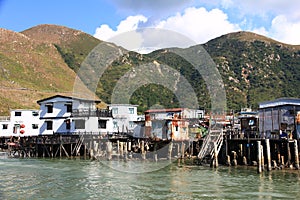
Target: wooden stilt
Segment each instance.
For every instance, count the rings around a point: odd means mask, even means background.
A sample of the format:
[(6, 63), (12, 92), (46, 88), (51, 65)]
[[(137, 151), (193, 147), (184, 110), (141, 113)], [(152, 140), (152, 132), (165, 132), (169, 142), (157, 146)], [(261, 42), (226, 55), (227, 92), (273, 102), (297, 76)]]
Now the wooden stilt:
[(285, 163), (284, 165), (285, 161), (284, 156), (281, 156), (281, 167), (284, 168), (285, 167)]
[(231, 166), (230, 155), (226, 155), (226, 164), (227, 166)]
[(243, 156), (243, 165), (248, 165), (247, 159), (246, 156)]
[(168, 149), (168, 159), (171, 160), (172, 158), (172, 151), (173, 147), (173, 143), (172, 140), (169, 144)]
[(294, 140), (294, 147), (295, 161), (295, 169), (297, 169), (298, 171), (299, 167), (299, 158), (298, 147), (297, 140)]
[(264, 164), (265, 166), (264, 162), (265, 164), (264, 159), (264, 149), (262, 144), (261, 147), (261, 168), (263, 172), (264, 170)]
[(291, 154), (290, 147), (289, 138), (287, 141), (287, 151), (288, 155), (287, 160), (288, 158), (287, 162), (287, 166), (290, 166), (291, 164)]
[(120, 142), (120, 153), (122, 159), (124, 156), (124, 143), (122, 142)]
[(218, 167), (218, 158), (217, 145), (218, 144), (214, 143), (214, 158), (212, 162), (211, 167), (216, 168)]
[(185, 144), (183, 141), (181, 144), (181, 159), (184, 159), (185, 155)]
[(257, 141), (257, 173), (262, 173), (262, 168), (261, 164), (262, 166), (261, 157), (262, 153), (261, 152), (262, 148), (261, 150), (261, 141)]
[(153, 158), (156, 163), (158, 161), (157, 152), (157, 143), (155, 143), (154, 146), (154, 158)]
[(106, 142), (107, 146), (106, 144), (107, 148), (107, 159), (110, 160), (112, 159), (112, 143), (109, 141)]
[(271, 156), (270, 147), (270, 143), (269, 139), (265, 139), (266, 145), (267, 160), (267, 171), (271, 171), (272, 170), (271, 163)]
[(145, 144), (143, 139), (141, 142), (141, 152), (142, 156), (141, 154), (143, 160), (147, 159), (146, 158), (145, 153), (145, 148), (144, 150)]
[(232, 166), (236, 166), (237, 164), (237, 155), (235, 151), (232, 151), (233, 156), (232, 165)]

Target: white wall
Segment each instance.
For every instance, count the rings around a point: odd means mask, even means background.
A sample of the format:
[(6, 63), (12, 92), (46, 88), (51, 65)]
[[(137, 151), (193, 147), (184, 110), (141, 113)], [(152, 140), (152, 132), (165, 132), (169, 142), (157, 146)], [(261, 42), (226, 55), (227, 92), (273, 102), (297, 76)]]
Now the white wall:
[[(13, 136), (18, 137), (31, 136), (38, 135), (39, 133), (40, 122), (39, 117), (39, 110), (27, 110), (20, 109), (16, 110), (11, 110), (10, 115), (10, 120), (8, 121), (1, 121), (0, 124), (0, 136), (8, 137)], [(7, 124), (8, 125), (7, 129), (3, 129), (3, 124)], [(16, 113), (21, 115), (16, 117)]]
[[(110, 105), (109, 106), (109, 110), (112, 110), (113, 120), (113, 131), (116, 132), (120, 131), (121, 132), (126, 132), (127, 130), (132, 132), (135, 128), (137, 126), (134, 122), (138, 120), (137, 109), (137, 105), (123, 104), (112, 104)], [(131, 113), (130, 114), (129, 109), (133, 109), (133, 113)], [(117, 112), (114, 111), (118, 110), (117, 111)]]
[[(112, 118), (108, 117), (101, 117), (99, 118), (95, 116), (79, 116), (73, 117), (71, 112), (67, 112), (67, 106), (65, 105), (72, 103), (72, 110), (81, 110), (78, 112), (87, 111), (96, 111), (96, 104), (92, 101), (83, 101), (78, 99), (74, 99), (59, 97), (54, 97), (56, 98), (49, 99), (40, 103), (42, 125), (40, 130), (40, 134), (45, 135), (56, 133), (75, 133), (86, 132), (101, 133), (105, 134), (113, 131), (113, 125)], [(75, 120), (84, 120), (85, 125), (84, 129), (75, 129)], [(106, 128), (98, 128), (98, 119), (106, 120)], [(47, 113), (47, 104), (53, 104), (53, 113)], [(53, 126), (51, 130), (47, 130), (47, 121), (53, 121)], [(70, 120), (70, 129), (67, 129), (66, 120)]]

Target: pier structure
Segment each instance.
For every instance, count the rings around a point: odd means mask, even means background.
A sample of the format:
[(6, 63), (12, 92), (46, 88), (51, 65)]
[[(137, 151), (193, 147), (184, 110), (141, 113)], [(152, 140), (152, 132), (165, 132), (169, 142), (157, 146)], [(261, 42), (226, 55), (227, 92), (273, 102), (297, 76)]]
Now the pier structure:
[[(99, 160), (104, 159), (110, 160), (115, 159), (150, 159), (156, 161), (163, 159), (178, 159), (195, 164), (210, 164), (213, 168), (221, 164), (232, 166), (240, 165), (257, 166), (258, 173), (267, 170), (288, 168), (299, 169), (300, 103), (300, 99), (280, 99), (261, 103), (258, 112), (244, 111), (237, 117), (233, 116), (231, 122), (226, 118), (213, 121), (211, 116), (209, 121), (202, 120), (196, 116), (204, 114), (198, 110), (180, 108), (151, 110), (145, 111), (145, 120), (137, 121), (136, 108), (129, 105), (114, 105), (113, 109), (108, 108), (103, 110), (96, 108), (95, 101), (58, 95), (37, 101), (41, 106), (41, 110), (12, 110), (10, 119), (1, 120), (1, 127), (6, 130), (1, 132), (0, 139), (0, 148), (7, 151), (11, 157), (24, 157), (72, 158), (76, 157)], [(122, 121), (124, 115), (114, 118), (113, 113), (117, 113), (121, 110), (129, 111), (130, 118), (128, 124), (136, 123), (132, 130), (121, 128), (127, 132), (120, 132), (115, 119)], [(9, 126), (13, 129), (9, 135)], [(26, 115), (28, 119), (24, 120), (23, 115)], [(113, 129), (118, 130), (117, 132), (109, 131)], [(223, 118), (215, 115), (216, 119)]]

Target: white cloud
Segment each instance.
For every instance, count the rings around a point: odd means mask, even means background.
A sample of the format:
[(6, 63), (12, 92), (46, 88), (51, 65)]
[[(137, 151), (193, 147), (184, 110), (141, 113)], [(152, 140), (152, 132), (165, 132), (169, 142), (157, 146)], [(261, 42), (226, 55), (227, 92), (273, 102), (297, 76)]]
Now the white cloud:
[(260, 35), (268, 36), (269, 33), (268, 32), (265, 28), (266, 27), (259, 27), (261, 28), (256, 28), (252, 30), (248, 30), (255, 33), (256, 33)]
[(279, 41), (290, 44), (300, 44), (300, 21), (297, 21), (289, 20), (286, 16), (282, 15), (278, 15), (280, 16), (276, 16), (272, 21), (272, 24), (269, 32), (270, 36)]
[(222, 11), (218, 9), (214, 9), (208, 12), (205, 8), (197, 8), (191, 7), (193, 8), (187, 8), (182, 16), (179, 12), (176, 16), (172, 16), (165, 20), (160, 22), (157, 27), (171, 30), (176, 31), (189, 37), (198, 43), (203, 43), (209, 40), (224, 34), (240, 30), (240, 28), (237, 24), (233, 24), (228, 21), (228, 16)]
[[(230, 23), (226, 14), (222, 11), (218, 9), (214, 9), (208, 12), (205, 8), (196, 8), (192, 7), (186, 9), (183, 14), (178, 13), (174, 16), (172, 16), (164, 20), (161, 20), (152, 25), (151, 29), (145, 29), (137, 30), (141, 22), (145, 23), (148, 19), (141, 15), (128, 17), (120, 23), (115, 31), (107, 25), (102, 25), (96, 29), (96, 32), (94, 36), (102, 40), (107, 40), (114, 37), (118, 38), (118, 41), (111, 41), (128, 49), (149, 48), (157, 47), (161, 48), (178, 46), (179, 47), (186, 47), (188, 45), (204, 43), (211, 39), (227, 33), (240, 30), (239, 25)], [(122, 38), (116, 36), (128, 31), (132, 31), (125, 35), (127, 39), (126, 44), (119, 39)], [(133, 41), (133, 38), (138, 38), (139, 42)], [(143, 47), (138, 47), (138, 44), (145, 46)], [(134, 43), (129, 47), (129, 43)]]
[(125, 19), (126, 20), (121, 21), (119, 25), (117, 27), (116, 31), (115, 31), (106, 24), (104, 24), (97, 28), (96, 29), (94, 36), (95, 37), (101, 40), (107, 41), (108, 40), (119, 34), (134, 30), (136, 30), (138, 27), (140, 23), (144, 23), (148, 20), (147, 19), (145, 16), (141, 15), (138, 15), (134, 16), (130, 16)]

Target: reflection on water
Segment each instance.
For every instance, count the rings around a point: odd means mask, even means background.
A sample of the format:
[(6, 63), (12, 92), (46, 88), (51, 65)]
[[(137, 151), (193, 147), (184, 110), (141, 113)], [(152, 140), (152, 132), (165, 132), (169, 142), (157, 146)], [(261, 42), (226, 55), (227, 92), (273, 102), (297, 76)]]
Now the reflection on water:
[[(57, 159), (0, 159), (0, 199), (114, 199), (290, 199), (299, 199), (300, 178), (299, 171), (279, 171), (265, 172), (261, 174), (257, 174), (255, 168), (235, 167), (220, 167), (216, 169), (200, 166), (178, 166), (177, 163), (167, 165), (163, 168), (152, 172), (142, 173), (135, 169), (156, 167), (158, 163), (137, 161), (112, 161), (109, 163), (104, 163), (96, 161)], [(130, 173), (124, 171), (136, 172)]]

